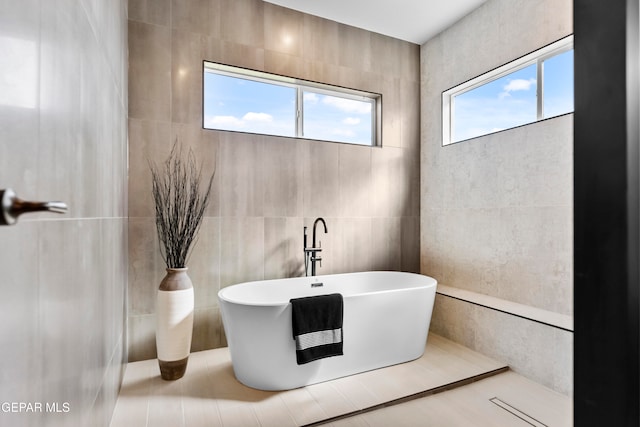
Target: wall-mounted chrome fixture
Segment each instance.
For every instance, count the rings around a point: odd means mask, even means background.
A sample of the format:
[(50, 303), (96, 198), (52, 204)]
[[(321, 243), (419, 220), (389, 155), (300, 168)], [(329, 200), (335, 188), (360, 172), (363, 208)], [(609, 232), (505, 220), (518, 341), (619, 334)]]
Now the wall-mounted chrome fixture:
[(305, 266), (305, 275), (308, 276), (308, 266), (309, 260), (311, 263), (311, 276), (316, 276), (316, 262), (319, 262), (321, 267), (322, 258), (317, 255), (318, 253), (322, 251), (321, 247), (321, 243), (322, 242), (318, 241), (318, 246), (316, 246), (316, 227), (319, 221), (324, 227), (324, 232), (328, 234), (328, 232), (325, 220), (319, 216), (314, 222), (313, 229), (312, 246), (307, 248), (307, 226), (304, 227), (304, 240)]
[(16, 223), (19, 216), (24, 213), (47, 211), (57, 213), (66, 213), (68, 209), (67, 205), (65, 203), (56, 201), (48, 202), (40, 202), (26, 201), (19, 199), (13, 190), (9, 189), (0, 190), (0, 225), (12, 225)]

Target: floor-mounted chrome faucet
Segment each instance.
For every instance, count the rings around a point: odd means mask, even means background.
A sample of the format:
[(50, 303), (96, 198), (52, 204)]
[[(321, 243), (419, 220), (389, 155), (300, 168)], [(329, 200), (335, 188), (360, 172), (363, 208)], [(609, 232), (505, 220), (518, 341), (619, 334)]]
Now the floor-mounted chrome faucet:
[(326, 222), (323, 218), (319, 217), (314, 222), (313, 226), (312, 243), (312, 247), (307, 247), (307, 226), (304, 227), (304, 242), (305, 264), (305, 275), (309, 277), (308, 266), (309, 262), (311, 262), (311, 276), (316, 276), (316, 262), (320, 263), (320, 268), (322, 259), (318, 254), (318, 253), (322, 251), (321, 247), (321, 243), (322, 242), (318, 241), (318, 246), (316, 246), (316, 227), (319, 221), (324, 227), (324, 233), (328, 233)]

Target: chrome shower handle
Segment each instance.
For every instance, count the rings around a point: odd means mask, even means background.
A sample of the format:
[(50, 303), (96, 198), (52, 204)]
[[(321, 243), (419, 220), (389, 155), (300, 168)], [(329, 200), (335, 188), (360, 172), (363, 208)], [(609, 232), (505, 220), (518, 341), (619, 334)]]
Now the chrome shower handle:
[(16, 223), (18, 216), (24, 213), (48, 211), (48, 212), (61, 213), (66, 213), (68, 209), (67, 205), (65, 203), (57, 201), (39, 202), (29, 201), (25, 201), (17, 197), (16, 193), (10, 189), (6, 189), (4, 190), (0, 190), (0, 225), (12, 225)]
[(13, 213), (19, 215), (23, 213), (43, 211), (46, 211), (58, 213), (66, 213), (67, 207), (65, 203), (61, 202), (40, 202), (24, 201), (20, 199), (14, 199), (12, 209), (11, 209)]

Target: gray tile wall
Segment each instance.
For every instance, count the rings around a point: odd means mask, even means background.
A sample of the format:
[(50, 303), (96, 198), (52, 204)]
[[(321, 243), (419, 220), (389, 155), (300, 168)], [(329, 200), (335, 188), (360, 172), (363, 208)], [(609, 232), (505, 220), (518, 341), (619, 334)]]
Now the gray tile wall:
[[(71, 208), (65, 216), (37, 214), (22, 217), (14, 227), (0, 227), (0, 292), (0, 402), (41, 404), (42, 412), (0, 412), (0, 426), (59, 426), (108, 425), (116, 400), (126, 360), (127, 208), (127, 6), (125, 1), (102, 0), (0, 1), (0, 104), (0, 188), (12, 188), (23, 198), (29, 200), (63, 200)], [(46, 412), (46, 403), (57, 404), (59, 410), (68, 412)]]
[[(188, 269), (195, 288), (196, 318), (192, 351), (226, 345), (217, 304), (217, 291), (222, 287), (249, 280), (289, 277), (304, 274), (303, 225), (311, 226), (315, 217), (324, 216), (330, 233), (320, 236), (324, 250), (321, 274), (377, 269), (419, 271), (419, 79), (419, 46), (282, 8), (259, 0), (129, 0), (129, 97), (130, 181), (129, 190), (130, 235), (129, 288), (129, 360), (155, 358), (154, 294), (165, 270), (157, 249), (147, 158), (164, 159), (176, 137), (193, 148), (208, 167), (216, 167), (214, 195)], [(246, 134), (202, 130), (202, 60), (219, 62), (383, 94), (383, 149)], [(281, 36), (286, 33), (291, 43), (283, 43)]]
[[(573, 249), (573, 116), (568, 115), (444, 147), (441, 135), (441, 93), (448, 89), (572, 33), (572, 2), (568, 0), (488, 0), (484, 5), (421, 47), (422, 78), (421, 179), (421, 272), (432, 276), (444, 284), (568, 315), (572, 315)], [(570, 339), (557, 340), (552, 328), (537, 328), (535, 344), (523, 345), (529, 329), (491, 314), (487, 309), (469, 307), (450, 310), (444, 306), (444, 298), (437, 298), (434, 329), (477, 350), (492, 349), (491, 355), (507, 361), (517, 370), (562, 392), (571, 393), (571, 376), (557, 376), (551, 366), (560, 367), (566, 372), (572, 372)]]

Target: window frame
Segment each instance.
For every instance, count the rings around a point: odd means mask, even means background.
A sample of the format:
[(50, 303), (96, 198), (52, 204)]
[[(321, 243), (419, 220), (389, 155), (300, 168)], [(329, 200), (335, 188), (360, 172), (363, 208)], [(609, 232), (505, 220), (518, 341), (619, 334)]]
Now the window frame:
[[(203, 65), (203, 104), (202, 125), (203, 129), (256, 134), (263, 135), (339, 143), (368, 147), (382, 146), (382, 98), (381, 94), (322, 83), (304, 80), (286, 76), (204, 60)], [(208, 72), (234, 78), (249, 80), (267, 84), (292, 88), (296, 90), (295, 125), (294, 137), (245, 131), (210, 128), (205, 126), (204, 101), (206, 94), (204, 88), (204, 75)], [(335, 97), (363, 102), (371, 103), (371, 140), (369, 144), (363, 144), (351, 142), (304, 137), (304, 91)]]
[(536, 120), (528, 123), (500, 130), (501, 131), (511, 129), (566, 114), (570, 114), (570, 112), (549, 117), (544, 117), (544, 62), (549, 59), (573, 49), (573, 35), (569, 35), (548, 45), (492, 70), (442, 92), (442, 146), (449, 145), (492, 134), (499, 131), (491, 132), (458, 141), (452, 141), (455, 125), (454, 119), (455, 103), (455, 97), (487, 84), (532, 65), (536, 64)]

